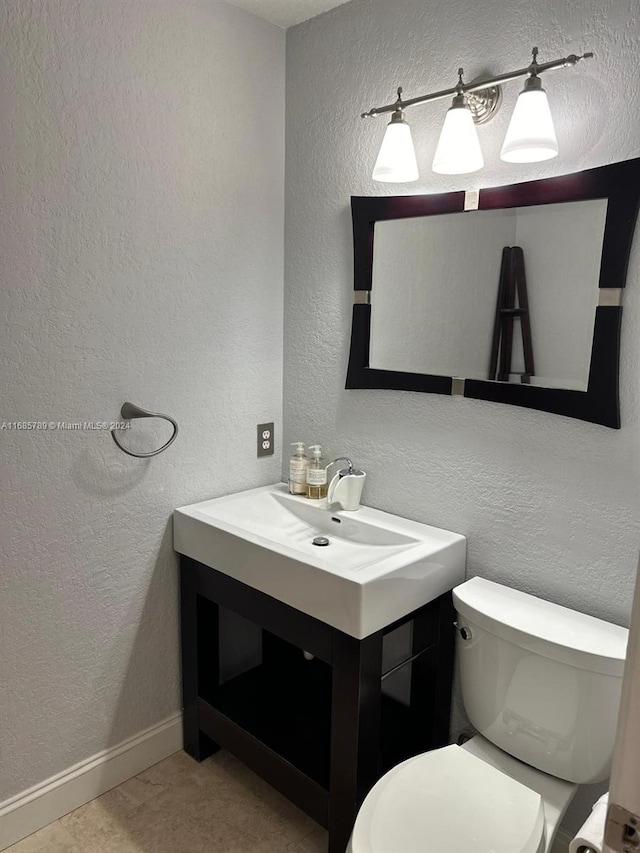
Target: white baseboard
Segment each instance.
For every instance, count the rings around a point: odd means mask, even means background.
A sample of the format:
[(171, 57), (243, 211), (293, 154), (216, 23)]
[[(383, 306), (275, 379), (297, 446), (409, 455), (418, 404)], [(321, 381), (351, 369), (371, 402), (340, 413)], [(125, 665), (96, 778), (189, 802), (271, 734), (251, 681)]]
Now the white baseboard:
[(4, 849), (157, 763), (182, 748), (182, 713), (176, 713), (162, 722), (153, 726), (109, 749), (105, 750), (30, 788), (0, 803), (0, 851)]
[(569, 845), (574, 836), (560, 829), (556, 834), (550, 853), (568, 853)]

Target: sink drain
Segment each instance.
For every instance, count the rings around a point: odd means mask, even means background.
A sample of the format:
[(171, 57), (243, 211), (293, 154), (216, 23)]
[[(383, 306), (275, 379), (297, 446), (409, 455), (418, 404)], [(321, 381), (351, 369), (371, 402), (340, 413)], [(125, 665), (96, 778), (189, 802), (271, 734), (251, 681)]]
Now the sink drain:
[(324, 536), (317, 536), (312, 540), (312, 544), (318, 546), (327, 546), (330, 544), (330, 540)]

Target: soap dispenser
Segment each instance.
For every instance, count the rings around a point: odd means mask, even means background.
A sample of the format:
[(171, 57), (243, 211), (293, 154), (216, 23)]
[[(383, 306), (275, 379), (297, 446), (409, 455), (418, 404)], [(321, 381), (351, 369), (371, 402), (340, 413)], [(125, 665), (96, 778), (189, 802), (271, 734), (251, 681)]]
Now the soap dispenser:
[(307, 497), (311, 499), (321, 499), (327, 496), (327, 471), (325, 462), (322, 458), (320, 445), (312, 445), (308, 447), (312, 454), (308, 467), (306, 478), (307, 487), (306, 490)]
[(305, 446), (303, 442), (293, 442), (292, 444), (296, 449), (290, 460), (289, 471), (289, 491), (291, 494), (305, 496), (307, 492), (307, 472), (309, 460), (305, 452)]

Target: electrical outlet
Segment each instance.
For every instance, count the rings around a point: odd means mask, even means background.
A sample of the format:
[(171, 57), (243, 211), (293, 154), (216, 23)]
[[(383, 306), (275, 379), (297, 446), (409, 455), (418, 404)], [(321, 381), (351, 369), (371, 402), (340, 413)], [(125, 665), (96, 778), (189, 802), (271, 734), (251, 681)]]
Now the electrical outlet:
[(257, 424), (257, 456), (260, 457), (274, 454), (274, 422), (261, 424)]

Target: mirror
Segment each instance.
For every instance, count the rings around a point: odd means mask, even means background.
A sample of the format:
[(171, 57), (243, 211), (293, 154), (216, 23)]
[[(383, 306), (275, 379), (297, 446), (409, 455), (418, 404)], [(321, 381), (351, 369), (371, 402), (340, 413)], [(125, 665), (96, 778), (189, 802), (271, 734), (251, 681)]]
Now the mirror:
[[(370, 367), (384, 369), (499, 381), (525, 382), (543, 386), (587, 390), (607, 200), (594, 200), (476, 212), (463, 216), (450, 214), (385, 221), (375, 223), (371, 307)], [(516, 288), (511, 308), (497, 306), (505, 248), (521, 247), (523, 276), (521, 291), (527, 308), (520, 307)], [(504, 319), (511, 322), (511, 349), (507, 352), (508, 339), (500, 325)], [(530, 338), (531, 362), (525, 366), (525, 342)], [(506, 367), (503, 380), (497, 379), (500, 356)], [(494, 340), (497, 344), (497, 359), (492, 359)], [(460, 286), (442, 287), (448, 280)]]
[(640, 176), (640, 159), (568, 176), (479, 191), (477, 209), (465, 210), (466, 193), (425, 196), (352, 198), (355, 274), (352, 343), (346, 388), (391, 388), (466, 396), (536, 408), (619, 428), (618, 365), (622, 291), (638, 208)]

